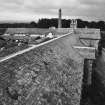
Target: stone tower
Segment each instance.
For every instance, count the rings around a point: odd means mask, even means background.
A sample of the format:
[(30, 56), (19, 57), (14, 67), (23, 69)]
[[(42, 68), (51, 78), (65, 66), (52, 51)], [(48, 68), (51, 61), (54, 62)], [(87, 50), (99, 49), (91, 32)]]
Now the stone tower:
[(62, 28), (62, 12), (60, 8), (59, 11), (58, 16), (59, 14), (58, 21), (58, 28)]

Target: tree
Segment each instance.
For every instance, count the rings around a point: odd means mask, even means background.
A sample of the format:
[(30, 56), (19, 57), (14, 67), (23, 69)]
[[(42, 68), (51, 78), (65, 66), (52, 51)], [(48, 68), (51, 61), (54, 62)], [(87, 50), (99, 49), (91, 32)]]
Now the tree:
[(35, 28), (33, 27), (37, 27), (37, 26), (36, 22), (32, 21), (30, 24), (30, 27)]

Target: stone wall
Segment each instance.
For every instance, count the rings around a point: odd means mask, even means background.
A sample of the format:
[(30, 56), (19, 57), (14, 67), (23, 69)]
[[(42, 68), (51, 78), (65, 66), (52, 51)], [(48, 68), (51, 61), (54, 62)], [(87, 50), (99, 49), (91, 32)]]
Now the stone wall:
[[(8, 28), (4, 30), (5, 32), (5, 34), (11, 34), (20, 33), (27, 34), (25, 33), (30, 34), (42, 34), (40, 35), (45, 34), (46, 34), (50, 32), (54, 33), (55, 34), (63, 34), (67, 33), (72, 29), (68, 28), (58, 28), (60, 29), (56, 28), (55, 29), (51, 28), (48, 28), (50, 29), (46, 28), (45, 29), (43, 28)], [(1, 31), (1, 30), (0, 29), (0, 31)]]
[(101, 105), (105, 104), (105, 50), (103, 47), (102, 52), (102, 54), (97, 56), (95, 61), (93, 65), (92, 81), (92, 86), (94, 95), (93, 98), (94, 96), (93, 100), (95, 97), (95, 102), (96, 100), (97, 104)]
[(80, 28), (78, 28), (74, 30), (75, 35), (79, 38), (77, 39), (82, 43), (79, 43), (79, 45), (89, 47), (95, 47), (97, 50), (99, 41), (101, 39), (100, 30), (101, 29), (93, 29), (85, 28), (87, 29), (82, 28), (84, 29)]
[(6, 61), (0, 63), (0, 105), (78, 105), (80, 104), (81, 90), (83, 71), (83, 59), (73, 48), (73, 46), (76, 42), (76, 38), (72, 35), (67, 35), (47, 44), (45, 44), (41, 46), (23, 54), (17, 56)]
[[(75, 33), (81, 34), (79, 35), (82, 37), (88, 37), (91, 38), (89, 37), (93, 38), (97, 39), (95, 38), (100, 39), (100, 29), (96, 29), (92, 28), (88, 29), (90, 28), (77, 28), (76, 30), (75, 28)], [(85, 35), (84, 36), (84, 34), (85, 34)]]

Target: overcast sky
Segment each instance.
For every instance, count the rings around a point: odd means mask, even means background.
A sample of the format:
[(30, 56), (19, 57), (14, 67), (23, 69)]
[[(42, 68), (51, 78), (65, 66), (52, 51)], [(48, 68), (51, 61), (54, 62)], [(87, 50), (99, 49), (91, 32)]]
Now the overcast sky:
[(0, 0), (0, 21), (5, 20), (12, 21), (10, 20), (26, 21), (30, 21), (35, 20), (39, 18), (49, 18), (53, 17), (54, 18), (58, 17), (58, 9), (61, 8), (62, 10), (63, 18), (81, 18), (85, 20), (105, 20), (105, 0)]

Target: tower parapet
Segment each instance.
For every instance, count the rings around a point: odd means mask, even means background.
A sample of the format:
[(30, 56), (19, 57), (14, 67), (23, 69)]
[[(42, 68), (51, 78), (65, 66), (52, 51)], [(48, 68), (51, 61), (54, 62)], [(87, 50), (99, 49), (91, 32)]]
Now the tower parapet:
[(72, 19), (71, 21), (70, 28), (76, 29), (77, 27), (77, 20), (76, 19)]

